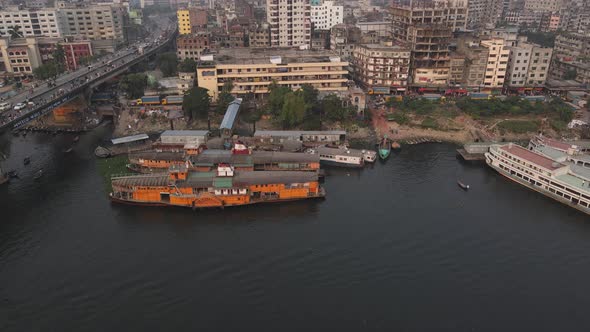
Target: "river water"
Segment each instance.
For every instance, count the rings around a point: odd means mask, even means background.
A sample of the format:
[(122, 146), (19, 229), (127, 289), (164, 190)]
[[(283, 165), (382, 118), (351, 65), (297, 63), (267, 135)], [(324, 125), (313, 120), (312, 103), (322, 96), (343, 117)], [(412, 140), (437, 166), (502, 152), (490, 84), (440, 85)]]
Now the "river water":
[[(453, 145), (435, 144), (407, 147), (387, 161), (359, 171), (330, 169), (326, 180), (327, 200), (233, 208), (222, 211), (193, 212), (189, 209), (146, 208), (114, 205), (108, 202), (92, 151), (103, 132), (83, 136), (72, 154), (63, 155), (62, 150), (70, 145), (73, 137), (30, 134), (25, 138), (5, 135), (0, 139), (0, 150), (8, 156), (4, 169), (17, 168), (22, 178), (0, 188), (0, 331), (228, 331), (245, 330), (272, 331), (485, 331), (518, 330), (589, 331), (590, 281), (590, 217), (509, 182), (482, 165), (463, 164), (456, 159)], [(457, 178), (472, 186), (468, 193), (457, 188)], [(31, 178), (39, 167), (46, 173), (38, 182)], [(21, 160), (31, 154), (31, 165), (24, 167)]]

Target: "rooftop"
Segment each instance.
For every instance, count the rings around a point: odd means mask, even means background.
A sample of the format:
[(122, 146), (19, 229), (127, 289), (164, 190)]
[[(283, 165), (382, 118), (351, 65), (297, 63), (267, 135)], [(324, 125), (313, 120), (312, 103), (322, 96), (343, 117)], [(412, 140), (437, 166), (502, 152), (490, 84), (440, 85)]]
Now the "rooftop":
[[(223, 48), (218, 50), (216, 54), (213, 54), (213, 63), (220, 64), (269, 64), (274, 63), (278, 64), (299, 63), (342, 62), (338, 56), (326, 50), (301, 50), (289, 48), (265, 48), (261, 49), (239, 48)], [(211, 61), (199, 64), (204, 67), (207, 67), (207, 63), (211, 63)]]
[(209, 132), (208, 130), (166, 130), (161, 134), (161, 138), (163, 136), (207, 136)]
[(236, 98), (228, 105), (227, 109), (220, 126), (220, 129), (233, 129), (234, 125), (236, 119), (241, 105), (242, 99), (240, 98)]
[(536, 165), (551, 171), (553, 171), (565, 166), (563, 164), (556, 162), (549, 158), (533, 152), (515, 144), (510, 144), (499, 147), (505, 151), (529, 162)]
[(255, 137), (265, 136), (284, 137), (299, 137), (303, 135), (346, 135), (346, 131), (284, 131), (262, 130), (257, 130), (254, 134)]
[(409, 48), (398, 45), (388, 46), (389, 45), (375, 44), (363, 44), (358, 46), (373, 50), (392, 51), (403, 51), (410, 52)]
[(136, 135), (117, 138), (112, 139), (111, 141), (113, 145), (129, 143), (144, 140), (149, 139), (149, 136), (146, 134), (140, 134)]

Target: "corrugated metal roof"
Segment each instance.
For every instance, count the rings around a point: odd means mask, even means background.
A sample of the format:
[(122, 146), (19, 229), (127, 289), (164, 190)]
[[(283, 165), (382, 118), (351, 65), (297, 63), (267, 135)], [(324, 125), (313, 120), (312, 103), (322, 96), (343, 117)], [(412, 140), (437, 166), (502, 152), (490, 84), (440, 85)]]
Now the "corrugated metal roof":
[(129, 159), (138, 159), (157, 160), (161, 160), (178, 161), (185, 160), (184, 154), (181, 152), (169, 152), (167, 151), (163, 152), (147, 151), (142, 152), (135, 152), (129, 153)]
[(238, 114), (241, 105), (242, 99), (240, 98), (236, 98), (235, 100), (230, 103), (227, 109), (223, 119), (220, 126), (220, 129), (229, 129), (229, 130), (233, 129), (234, 124)]
[(253, 136), (259, 137), (263, 136), (286, 137), (298, 137), (304, 135), (347, 135), (346, 131), (284, 131), (262, 130), (257, 130)]
[(119, 138), (115, 138), (111, 140), (112, 144), (114, 144), (114, 145), (127, 143), (144, 140), (149, 139), (149, 136), (146, 134), (137, 134), (139, 135), (128, 136)]
[(209, 132), (210, 131), (204, 130), (166, 130), (161, 134), (161, 138), (163, 136), (207, 136)]

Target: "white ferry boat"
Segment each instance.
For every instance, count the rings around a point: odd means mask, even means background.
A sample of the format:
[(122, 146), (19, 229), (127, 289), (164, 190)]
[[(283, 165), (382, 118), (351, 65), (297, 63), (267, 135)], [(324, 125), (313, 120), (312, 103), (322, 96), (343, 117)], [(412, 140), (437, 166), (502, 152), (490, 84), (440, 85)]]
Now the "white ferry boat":
[(590, 215), (590, 168), (567, 161), (559, 162), (536, 151), (540, 147), (546, 147), (546, 145), (538, 145), (527, 149), (517, 145), (510, 143), (502, 145), (492, 145), (487, 153), (485, 153), (486, 163), (505, 177), (555, 200), (586, 213)]

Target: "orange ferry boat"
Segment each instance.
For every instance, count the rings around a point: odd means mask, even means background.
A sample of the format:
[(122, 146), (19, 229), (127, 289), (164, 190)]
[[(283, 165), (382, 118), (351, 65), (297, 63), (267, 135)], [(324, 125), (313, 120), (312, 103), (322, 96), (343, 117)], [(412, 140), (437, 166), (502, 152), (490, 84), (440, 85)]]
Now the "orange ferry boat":
[(289, 201), (325, 197), (325, 192), (319, 183), (317, 174), (313, 172), (290, 171), (278, 172), (269, 171), (251, 172), (235, 172), (233, 167), (228, 165), (219, 165), (215, 172), (192, 172), (184, 165), (172, 165), (167, 173), (149, 174), (115, 177), (111, 178), (113, 191), (110, 195), (110, 199), (114, 202), (150, 206), (172, 206), (189, 207), (193, 209), (245, 205), (260, 203)]

